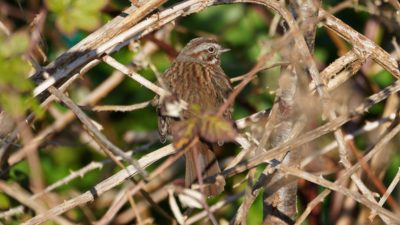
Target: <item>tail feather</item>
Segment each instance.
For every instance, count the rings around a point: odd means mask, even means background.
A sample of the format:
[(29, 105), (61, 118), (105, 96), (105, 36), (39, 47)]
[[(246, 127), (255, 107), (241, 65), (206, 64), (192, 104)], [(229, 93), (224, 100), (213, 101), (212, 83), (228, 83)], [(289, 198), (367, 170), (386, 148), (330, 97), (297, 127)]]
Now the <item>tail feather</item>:
[[(189, 150), (185, 155), (186, 161), (186, 166), (185, 183), (186, 187), (190, 187), (192, 183), (198, 180), (196, 169), (196, 164), (197, 164), (202, 172), (202, 177), (203, 179), (207, 177), (215, 175), (221, 172), (220, 168), (217, 161), (214, 153), (207, 144), (202, 143), (197, 145), (198, 153), (199, 153), (197, 157), (195, 157), (193, 149)], [(224, 190), (225, 180), (219, 178), (218, 182), (205, 186), (203, 190), (203, 194), (208, 197), (213, 196), (220, 194)], [(197, 161), (195, 165), (195, 160)]]

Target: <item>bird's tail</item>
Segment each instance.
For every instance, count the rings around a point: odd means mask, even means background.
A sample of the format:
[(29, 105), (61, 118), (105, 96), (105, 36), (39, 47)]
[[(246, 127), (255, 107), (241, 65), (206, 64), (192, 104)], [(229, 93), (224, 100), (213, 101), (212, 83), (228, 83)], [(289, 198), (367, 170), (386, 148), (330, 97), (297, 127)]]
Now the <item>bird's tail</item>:
[[(190, 187), (193, 182), (198, 181), (196, 166), (197, 164), (202, 174), (203, 179), (207, 177), (215, 175), (221, 172), (219, 165), (214, 152), (210, 148), (210, 146), (204, 143), (200, 143), (195, 146), (197, 149), (198, 154), (195, 157), (195, 152), (193, 148), (188, 151), (185, 155), (186, 161), (186, 166), (185, 183), (186, 187)], [(203, 189), (203, 194), (208, 197), (217, 195), (221, 193), (224, 189), (225, 181), (223, 178), (219, 177), (215, 183), (209, 185), (205, 185)], [(213, 148), (218, 146), (214, 145)]]

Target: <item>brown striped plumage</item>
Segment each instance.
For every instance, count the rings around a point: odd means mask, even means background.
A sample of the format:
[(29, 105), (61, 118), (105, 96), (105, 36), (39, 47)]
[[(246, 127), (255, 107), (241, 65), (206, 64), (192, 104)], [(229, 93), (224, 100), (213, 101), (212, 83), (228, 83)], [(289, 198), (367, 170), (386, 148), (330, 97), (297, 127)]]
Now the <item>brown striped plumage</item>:
[[(216, 113), (221, 105), (222, 105), (232, 90), (231, 83), (220, 66), (220, 54), (226, 51), (215, 40), (206, 38), (196, 38), (189, 42), (182, 50), (169, 69), (164, 74), (162, 78), (163, 85), (175, 96), (185, 101), (189, 104), (197, 104), (200, 108), (201, 113)], [(189, 187), (197, 178), (193, 160), (195, 160), (203, 172), (203, 177), (208, 177), (220, 172), (219, 166), (215, 156), (214, 151), (219, 146), (203, 141), (196, 146), (200, 153), (196, 160), (192, 150), (186, 154), (186, 169), (185, 184)], [(170, 127), (175, 121), (187, 119), (194, 115), (187, 111), (182, 112), (179, 118), (172, 118), (164, 115), (161, 109), (161, 103), (158, 103), (159, 123), (159, 129), (161, 137), (163, 138), (170, 133)], [(224, 181), (217, 184), (210, 185), (203, 191), (206, 196), (218, 195), (223, 189)], [(223, 115), (227, 118), (232, 117), (229, 110)]]

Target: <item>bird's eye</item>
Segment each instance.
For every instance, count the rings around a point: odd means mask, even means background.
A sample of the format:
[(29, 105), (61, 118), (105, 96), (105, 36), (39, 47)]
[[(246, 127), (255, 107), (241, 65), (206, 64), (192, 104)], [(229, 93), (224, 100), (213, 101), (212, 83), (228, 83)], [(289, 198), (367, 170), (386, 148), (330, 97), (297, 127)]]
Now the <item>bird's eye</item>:
[(207, 49), (209, 53), (214, 53), (215, 52), (215, 48), (214, 47), (210, 47)]

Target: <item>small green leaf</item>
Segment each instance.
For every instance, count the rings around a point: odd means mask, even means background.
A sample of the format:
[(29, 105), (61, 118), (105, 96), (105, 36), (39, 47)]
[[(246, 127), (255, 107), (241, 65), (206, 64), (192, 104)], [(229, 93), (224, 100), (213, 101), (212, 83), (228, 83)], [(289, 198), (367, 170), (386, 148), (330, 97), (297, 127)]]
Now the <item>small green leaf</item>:
[(63, 11), (67, 10), (67, 9), (71, 4), (71, 0), (45, 0), (45, 3), (47, 7), (49, 10), (54, 12), (59, 13)]
[(91, 1), (87, 0), (65, 0), (61, 2), (58, 2), (54, 0), (47, 0), (46, 3), (50, 11), (56, 14), (56, 24), (59, 29), (63, 32), (71, 36), (77, 29), (81, 29), (89, 31), (96, 29), (101, 23), (101, 9), (108, 4), (108, 0)]
[(378, 87), (383, 88), (393, 83), (395, 79), (390, 73), (385, 70), (383, 70), (379, 72), (374, 76), (371, 78), (380, 86)]
[(100, 10), (107, 5), (108, 1), (109, 0), (95, 0), (97, 1), (89, 0), (78, 0), (74, 2), (74, 6), (77, 8), (80, 8), (88, 12), (95, 12)]
[(206, 140), (210, 142), (220, 142), (233, 141), (237, 135), (237, 130), (233, 127), (233, 123), (224, 118), (212, 115), (207, 115), (202, 118), (200, 129), (200, 136)]
[(57, 18), (56, 23), (57, 27), (63, 32), (70, 35), (75, 31), (77, 27), (75, 21), (71, 19), (71, 17), (69, 13), (60, 13)]
[(5, 194), (1, 193), (0, 194), (0, 209), (4, 210), (10, 208), (10, 200)]
[(96, 28), (100, 25), (100, 20), (96, 12), (89, 12), (75, 11), (76, 14), (73, 14), (72, 17), (77, 21), (76, 24), (77, 28), (90, 31), (90, 30), (94, 30)]
[(0, 57), (8, 58), (11, 57), (24, 53), (27, 49), (29, 45), (29, 38), (27, 33), (25, 32), (18, 32), (16, 33), (15, 33), (9, 37), (3, 36), (0, 35), (0, 40), (2, 43), (0, 46)]
[(24, 56), (28, 50), (29, 42), (28, 33), (20, 31), (7, 37), (0, 35), (0, 91), (0, 107), (11, 115), (17, 117), (22, 116), (27, 112), (25, 111), (34, 107), (34, 112), (39, 113), (40, 109), (39, 105), (36, 100), (32, 99), (32, 97), (26, 94), (32, 90), (34, 86), (31, 80), (27, 79), (29, 73), (31, 69), (30, 63), (26, 60)]
[(18, 32), (14, 34), (13, 34), (9, 41), (8, 46), (14, 54), (22, 54), (28, 49), (29, 43), (29, 38), (27, 33), (23, 32)]

